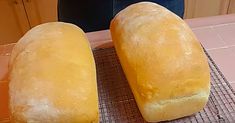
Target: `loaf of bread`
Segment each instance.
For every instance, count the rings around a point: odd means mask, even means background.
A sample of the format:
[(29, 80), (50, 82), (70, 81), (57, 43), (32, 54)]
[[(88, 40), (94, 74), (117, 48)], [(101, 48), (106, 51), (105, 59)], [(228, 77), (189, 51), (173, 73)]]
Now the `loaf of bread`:
[(163, 7), (154, 3), (148, 2), (143, 2), (131, 5), (117, 14), (115, 18), (112, 20), (110, 28), (112, 37), (117, 54), (134, 96), (140, 111), (144, 119), (149, 122), (155, 122), (175, 119), (193, 114), (199, 111), (204, 107), (208, 100), (210, 89), (210, 77), (209, 68), (206, 57), (200, 44), (190, 29), (182, 19)]
[(59, 22), (51, 22), (34, 27), (22, 37), (13, 49), (10, 61), (10, 81), (9, 86), (10, 100), (11, 122), (48, 123), (93, 123), (98, 122), (99, 118), (97, 85), (95, 63), (89, 43), (83, 31), (75, 25)]

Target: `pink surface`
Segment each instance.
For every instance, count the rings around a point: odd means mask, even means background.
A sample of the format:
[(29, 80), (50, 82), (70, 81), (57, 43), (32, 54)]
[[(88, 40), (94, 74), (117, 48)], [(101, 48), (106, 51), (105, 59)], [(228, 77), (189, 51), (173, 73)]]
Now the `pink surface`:
[(218, 32), (224, 42), (228, 45), (235, 45), (235, 23), (231, 23), (231, 24), (222, 25), (213, 27), (215, 31), (216, 30)]
[(224, 47), (226, 46), (225, 42), (221, 39), (220, 38), (218, 34), (217, 34), (215, 30), (214, 30), (210, 27), (205, 27), (207, 28), (202, 28), (194, 29), (193, 31), (196, 35), (198, 39), (203, 45), (206, 49), (211, 49), (215, 48)]
[(235, 19), (235, 14), (230, 14), (228, 15), (222, 15), (218, 16), (206, 17), (201, 18), (187, 19), (185, 20), (191, 28), (201, 27), (206, 26), (210, 26), (222, 24), (233, 23)]
[(231, 83), (231, 85), (235, 90), (235, 83)]
[(214, 50), (210, 50), (208, 51), (210, 55), (218, 66), (229, 82), (235, 81), (235, 77), (234, 73), (235, 67), (234, 62), (235, 64), (235, 55), (234, 53), (235, 47), (230, 47), (228, 48), (223, 48)]
[(199, 40), (203, 45), (209, 53), (222, 72), (230, 83), (233, 83), (234, 90), (235, 88), (235, 37), (235, 14), (230, 14), (232, 15), (227, 15), (211, 17), (201, 18), (191, 19), (185, 20), (189, 25)]

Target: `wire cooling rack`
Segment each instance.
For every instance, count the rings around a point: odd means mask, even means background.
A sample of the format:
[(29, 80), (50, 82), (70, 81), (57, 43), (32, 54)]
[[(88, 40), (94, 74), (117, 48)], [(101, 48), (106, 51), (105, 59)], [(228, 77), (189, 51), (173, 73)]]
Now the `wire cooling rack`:
[[(137, 106), (133, 96), (119, 62), (114, 48), (107, 48), (105, 49), (97, 49), (93, 50), (94, 56), (96, 61), (99, 96), (100, 120), (101, 123), (145, 123), (145, 122), (140, 113)], [(207, 104), (204, 109), (194, 115), (171, 121), (167, 122), (178, 123), (235, 123), (235, 92), (230, 85), (206, 51), (205, 52), (207, 56), (211, 71), (211, 91), (208, 103)]]

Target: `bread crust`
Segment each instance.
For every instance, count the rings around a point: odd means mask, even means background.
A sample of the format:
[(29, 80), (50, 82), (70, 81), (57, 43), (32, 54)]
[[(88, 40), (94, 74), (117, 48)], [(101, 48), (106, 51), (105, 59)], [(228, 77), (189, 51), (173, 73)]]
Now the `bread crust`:
[(76, 122), (83, 123), (99, 122), (98, 99), (95, 63), (89, 43), (83, 31), (75, 25), (59, 22), (52, 22), (50, 23), (42, 24), (33, 28), (22, 37), (13, 49), (10, 61), (10, 81), (9, 86), (10, 98), (11, 120), (13, 122), (25, 122), (58, 123), (72, 123)]
[(118, 13), (112, 21), (110, 26), (112, 38), (118, 56), (123, 69), (133, 93), (138, 106), (145, 120), (151, 122), (155, 122), (175, 119), (193, 114), (201, 110), (206, 104), (209, 96), (210, 88), (210, 74), (206, 56), (199, 42), (187, 24), (180, 18), (162, 6), (149, 2), (140, 2), (130, 6)]

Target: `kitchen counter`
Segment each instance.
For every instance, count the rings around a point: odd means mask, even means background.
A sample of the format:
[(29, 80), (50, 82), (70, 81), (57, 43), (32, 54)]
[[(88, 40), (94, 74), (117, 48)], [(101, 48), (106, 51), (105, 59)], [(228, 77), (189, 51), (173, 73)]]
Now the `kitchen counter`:
[[(203, 18), (189, 19), (185, 20), (189, 25), (198, 38), (205, 48), (209, 53), (222, 72), (235, 90), (235, 64), (234, 66), (235, 60), (235, 14), (230, 14), (232, 15), (228, 15), (209, 17)], [(6, 45), (0, 45), (0, 91), (7, 92), (7, 80), (6, 82), (8, 67), (8, 62), (12, 48), (13, 48), (14, 44), (8, 44)], [(107, 47), (111, 47), (112, 45), (111, 38), (109, 30), (102, 30), (104, 31), (91, 32), (86, 34), (91, 44), (92, 48)], [(7, 102), (1, 101), (0, 105), (0, 109), (6, 111), (3, 115), (0, 111), (0, 119), (4, 117), (4, 116), (8, 117), (8, 109)], [(0, 93), (0, 100), (5, 100), (8, 98), (6, 94)]]
[(235, 14), (229, 14), (231, 15), (226, 15), (210, 17), (202, 18), (191, 19), (185, 20), (187, 22), (194, 32), (199, 40), (208, 52), (224, 75), (225, 77), (230, 83), (235, 90)]

